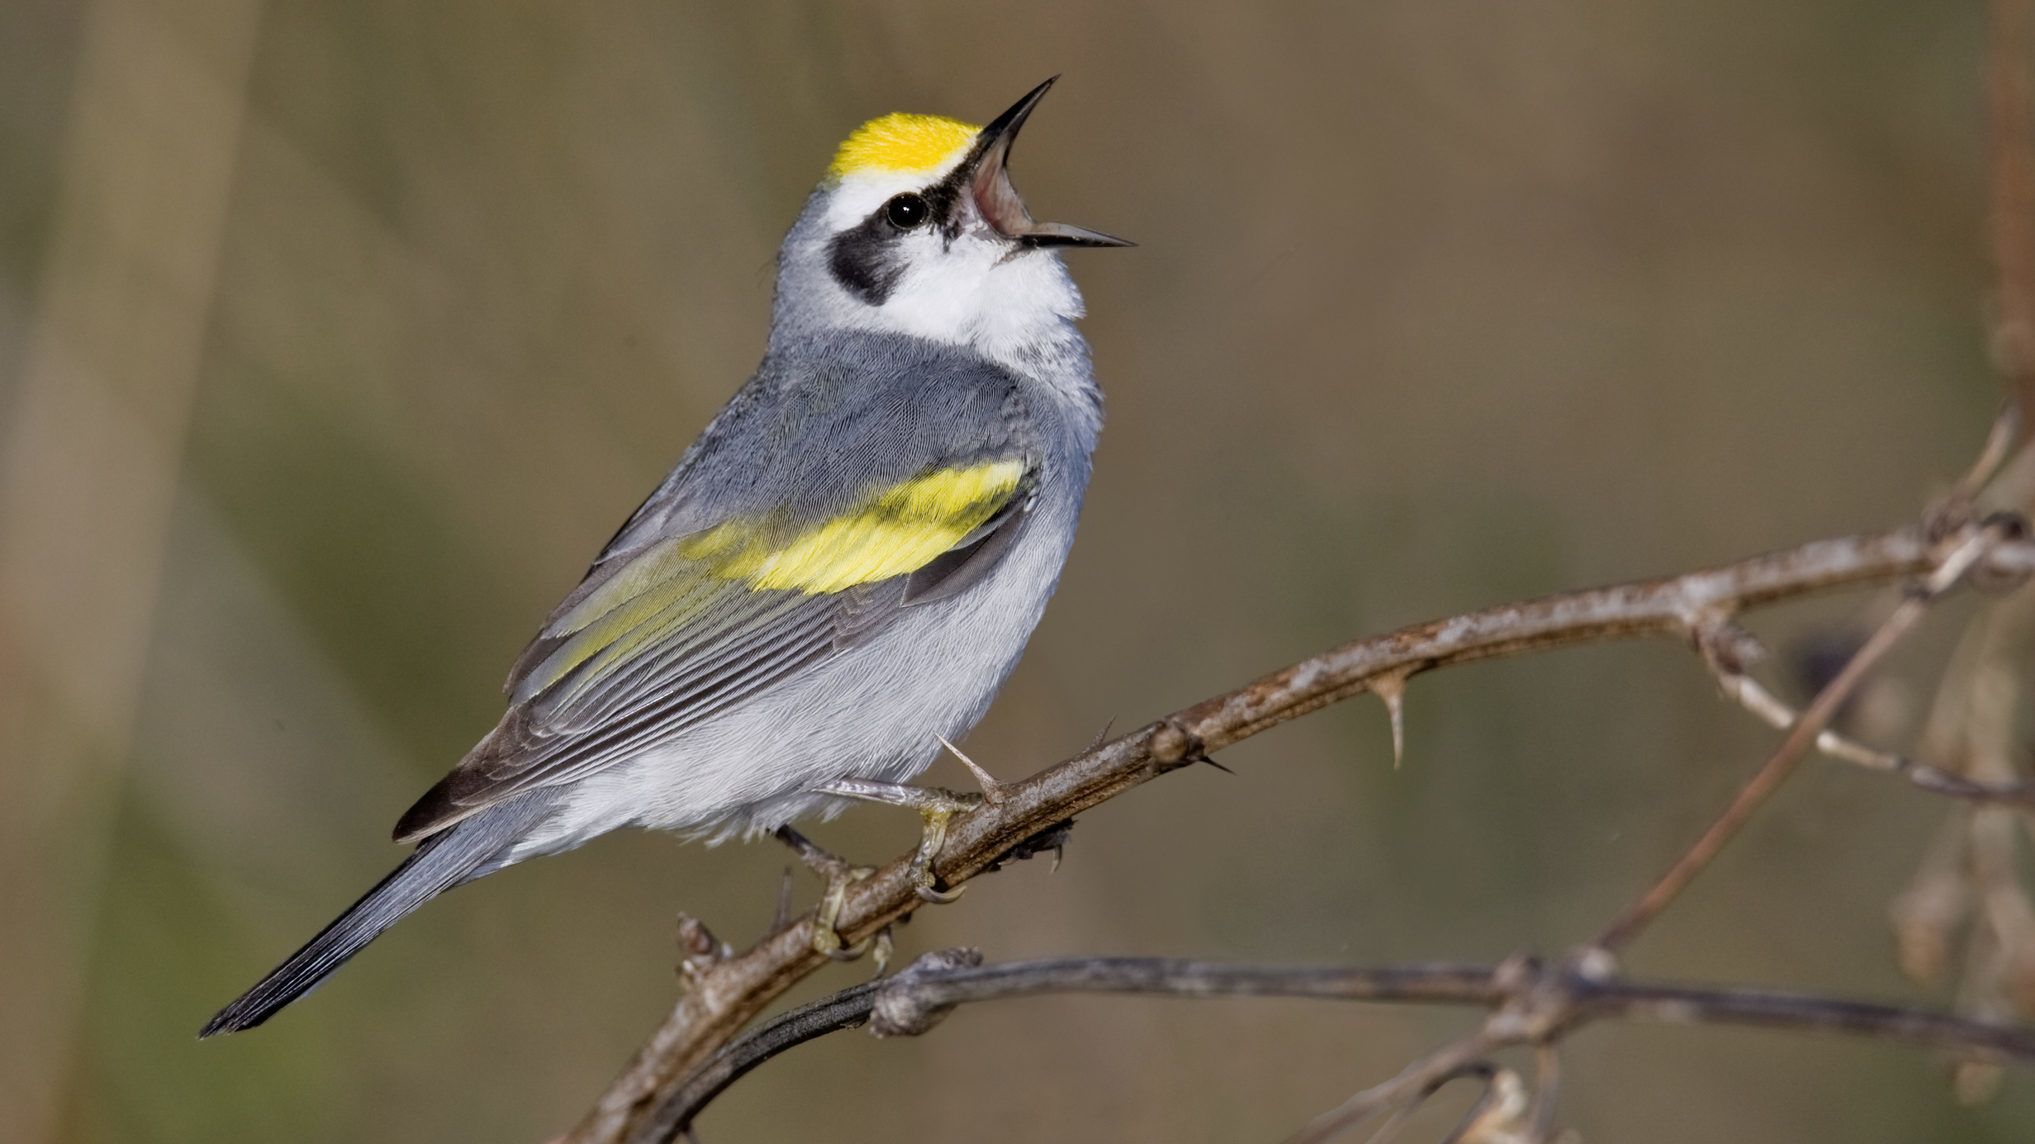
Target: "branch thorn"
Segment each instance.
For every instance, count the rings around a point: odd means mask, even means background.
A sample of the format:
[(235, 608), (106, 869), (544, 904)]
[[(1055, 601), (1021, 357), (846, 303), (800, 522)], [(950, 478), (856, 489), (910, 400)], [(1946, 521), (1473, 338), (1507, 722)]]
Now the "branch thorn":
[(790, 922), (792, 915), (791, 909), (794, 873), (792, 868), (788, 866), (783, 868), (782, 875), (778, 889), (772, 922), (770, 928), (773, 932), (786, 926)]
[(1405, 739), (1404, 716), (1404, 698), (1408, 674), (1400, 672), (1380, 677), (1370, 683), (1369, 689), (1383, 701), (1390, 720), (1394, 757), (1394, 769), (1398, 770), (1403, 762)]
[(980, 786), (985, 804), (993, 806), (1001, 804), (1006, 796), (1005, 785), (998, 780), (942, 735), (936, 734), (936, 738), (944, 748), (969, 770)]
[(1094, 751), (1103, 745), (1108, 739), (1116, 718), (1112, 715), (1103, 725), (1089, 744), (1084, 753)]

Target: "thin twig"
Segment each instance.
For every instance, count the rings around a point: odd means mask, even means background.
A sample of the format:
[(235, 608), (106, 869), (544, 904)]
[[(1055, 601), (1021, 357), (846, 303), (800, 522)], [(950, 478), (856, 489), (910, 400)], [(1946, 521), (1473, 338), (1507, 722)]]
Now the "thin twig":
[(1555, 1109), (1559, 1098), (1561, 1082), (1561, 1061), (1559, 1044), (1550, 1040), (1535, 1047), (1535, 1079), (1527, 1120), (1529, 1133), (1528, 1138), (1533, 1144), (1549, 1144), (1555, 1137)]
[(1916, 592), (1905, 598), (1813, 700), (1768, 759), (1740, 789), (1729, 805), (1653, 885), (1639, 896), (1602, 930), (1594, 946), (1613, 952), (1631, 941), (1688, 886), (1790, 775), (1866, 675), (1920, 620), (1931, 604), (1961, 580), (2001, 538), (2001, 526), (1988, 524), (1965, 536), (1926, 577)]
[(1945, 506), (1952, 511), (1969, 512), (1979, 495), (2008, 462), (2016, 456), (2027, 415), (2019, 405), (2010, 400), (1997, 415), (1973, 464), (1952, 488), (1944, 499)]
[(1387, 1080), (1362, 1091), (1332, 1109), (1311, 1120), (1289, 1138), (1284, 1144), (1322, 1144), (1355, 1128), (1384, 1111), (1396, 1115), (1417, 1105), (1450, 1079), (1477, 1065), (1488, 1053), (1502, 1047), (1486, 1034), (1480, 1033), (1446, 1045), (1423, 1056)]
[(1490, 1144), (1483, 1134), (1501, 1122), (1515, 1118), (1523, 1101), (1522, 1087), (1516, 1072), (1489, 1061), (1476, 1061), (1434, 1080), (1412, 1099), (1401, 1104), (1370, 1139), (1369, 1144), (1381, 1144), (1388, 1139), (1396, 1139), (1398, 1133), (1425, 1102), (1454, 1080), (1472, 1078), (1483, 1081), (1483, 1091), (1441, 1144), (1468, 1144), (1473, 1141)]
[[(1870, 770), (1896, 775), (1921, 789), (1972, 802), (2004, 804), (2035, 811), (2035, 783), (2022, 780), (2000, 783), (1982, 782), (1906, 756), (1876, 749), (1826, 727), (1814, 736), (1814, 747), (1825, 756)], [(1773, 728), (1784, 732), (1798, 723), (1802, 714), (1779, 698), (1746, 671), (1710, 656), (1705, 657), (1724, 695)]]
[[(1942, 531), (1920, 527), (1821, 541), (1686, 575), (1560, 594), (1443, 619), (1342, 645), (1141, 728), (1022, 781), (1004, 783), (1003, 799), (956, 817), (934, 865), (945, 885), (959, 885), (1036, 835), (1075, 814), (1285, 721), (1364, 692), (1372, 681), (1464, 663), (1619, 638), (1687, 635), (1702, 618), (1841, 588), (1890, 583), (1934, 571), (1943, 555), (1978, 533), (1974, 525)], [(772, 1000), (829, 962), (815, 951), (810, 911), (696, 976), (671, 1013), (567, 1138), (579, 1143), (658, 1139), (646, 1121), (698, 1068)], [(843, 939), (854, 943), (915, 910), (920, 903), (903, 857), (850, 888), (836, 924)], [(1983, 566), (2004, 579), (2035, 573), (2035, 544), (2016, 539), (1986, 551)]]
[(664, 1133), (667, 1140), (689, 1132), (692, 1121), (703, 1108), (737, 1080), (770, 1059), (798, 1045), (839, 1030), (857, 1027), (867, 1021), (875, 993), (887, 979), (866, 982), (786, 1013), (762, 1025), (722, 1050), (686, 1081), (648, 1123), (652, 1131)]
[(1475, 1072), (1488, 1078), (1484, 1092), (1442, 1144), (1530, 1144), (1527, 1138), (1531, 1130), (1528, 1123), (1532, 1098), (1518, 1071), (1484, 1062)]
[[(1556, 999), (1542, 1020), (1491, 1024), (1464, 1042), (1444, 1048), (1315, 1123), (1333, 1134), (1437, 1086), (1442, 1079), (1507, 1046), (1522, 1043), (1550, 1044), (1545, 1035), (1598, 1019), (1633, 1019), (1675, 1024), (1719, 1024), (1869, 1036), (1933, 1048), (1952, 1048), (2035, 1062), (2035, 1028), (1902, 1007), (1787, 991), (1647, 983), (1592, 976), (1571, 965), (1516, 959), (1501, 965), (1414, 964), (1369, 968), (1259, 966), (1171, 958), (1071, 957), (982, 965), (974, 950), (954, 949), (925, 954), (894, 977), (863, 983), (779, 1016), (731, 1043), (684, 1083), (651, 1120), (668, 1132), (681, 1132), (734, 1080), (772, 1057), (831, 1032), (866, 1026), (878, 1036), (922, 1035), (958, 1005), (1059, 994), (1114, 994), (1196, 999), (1253, 997), (1476, 1006), (1497, 1010)], [(1535, 1123), (1547, 1124), (1558, 1073), (1550, 1055), (1543, 1051), (1537, 1060)], [(1327, 1139), (1308, 1129), (1295, 1140)]]

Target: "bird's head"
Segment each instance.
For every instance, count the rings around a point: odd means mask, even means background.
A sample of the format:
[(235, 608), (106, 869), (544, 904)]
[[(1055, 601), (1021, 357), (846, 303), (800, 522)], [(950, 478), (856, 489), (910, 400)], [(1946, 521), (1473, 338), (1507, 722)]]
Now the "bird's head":
[(1032, 110), (1054, 81), (1049, 78), (985, 127), (933, 115), (891, 114), (863, 123), (841, 146), (780, 251), (773, 346), (792, 336), (832, 329), (887, 330), (976, 347), (993, 356), (1022, 353), (1026, 341), (1053, 337), (1081, 314), (1081, 299), (1057, 253), (1058, 248), (1129, 246), (1125, 240), (1076, 226), (1035, 221), (1011, 182), (1008, 167), (1011, 145)]

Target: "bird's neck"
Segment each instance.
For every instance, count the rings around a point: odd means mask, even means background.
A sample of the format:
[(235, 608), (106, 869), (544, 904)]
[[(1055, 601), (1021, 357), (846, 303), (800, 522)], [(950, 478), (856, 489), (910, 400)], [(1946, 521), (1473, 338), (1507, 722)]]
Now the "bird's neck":
[(1087, 348), (1075, 324), (1085, 311), (1081, 295), (1057, 252), (1035, 249), (1007, 259), (985, 253), (982, 261), (963, 259), (912, 268), (877, 305), (852, 295), (824, 271), (818, 240), (796, 228), (788, 240), (780, 262), (769, 349), (775, 354), (817, 336), (840, 331), (891, 332), (961, 347), (1028, 376), (1062, 372), (1069, 363), (1086, 368)]

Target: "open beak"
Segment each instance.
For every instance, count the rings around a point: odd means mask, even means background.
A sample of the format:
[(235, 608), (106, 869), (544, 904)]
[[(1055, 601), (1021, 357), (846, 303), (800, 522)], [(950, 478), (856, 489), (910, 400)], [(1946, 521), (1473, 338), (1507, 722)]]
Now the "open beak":
[(982, 130), (973, 158), (969, 186), (976, 205), (983, 218), (1003, 236), (1033, 246), (1134, 247), (1130, 241), (1085, 228), (1061, 223), (1044, 223), (1034, 220), (1011, 182), (1008, 171), (1009, 152), (1015, 139), (1032, 110), (1059, 77), (1055, 76), (1038, 85)]

